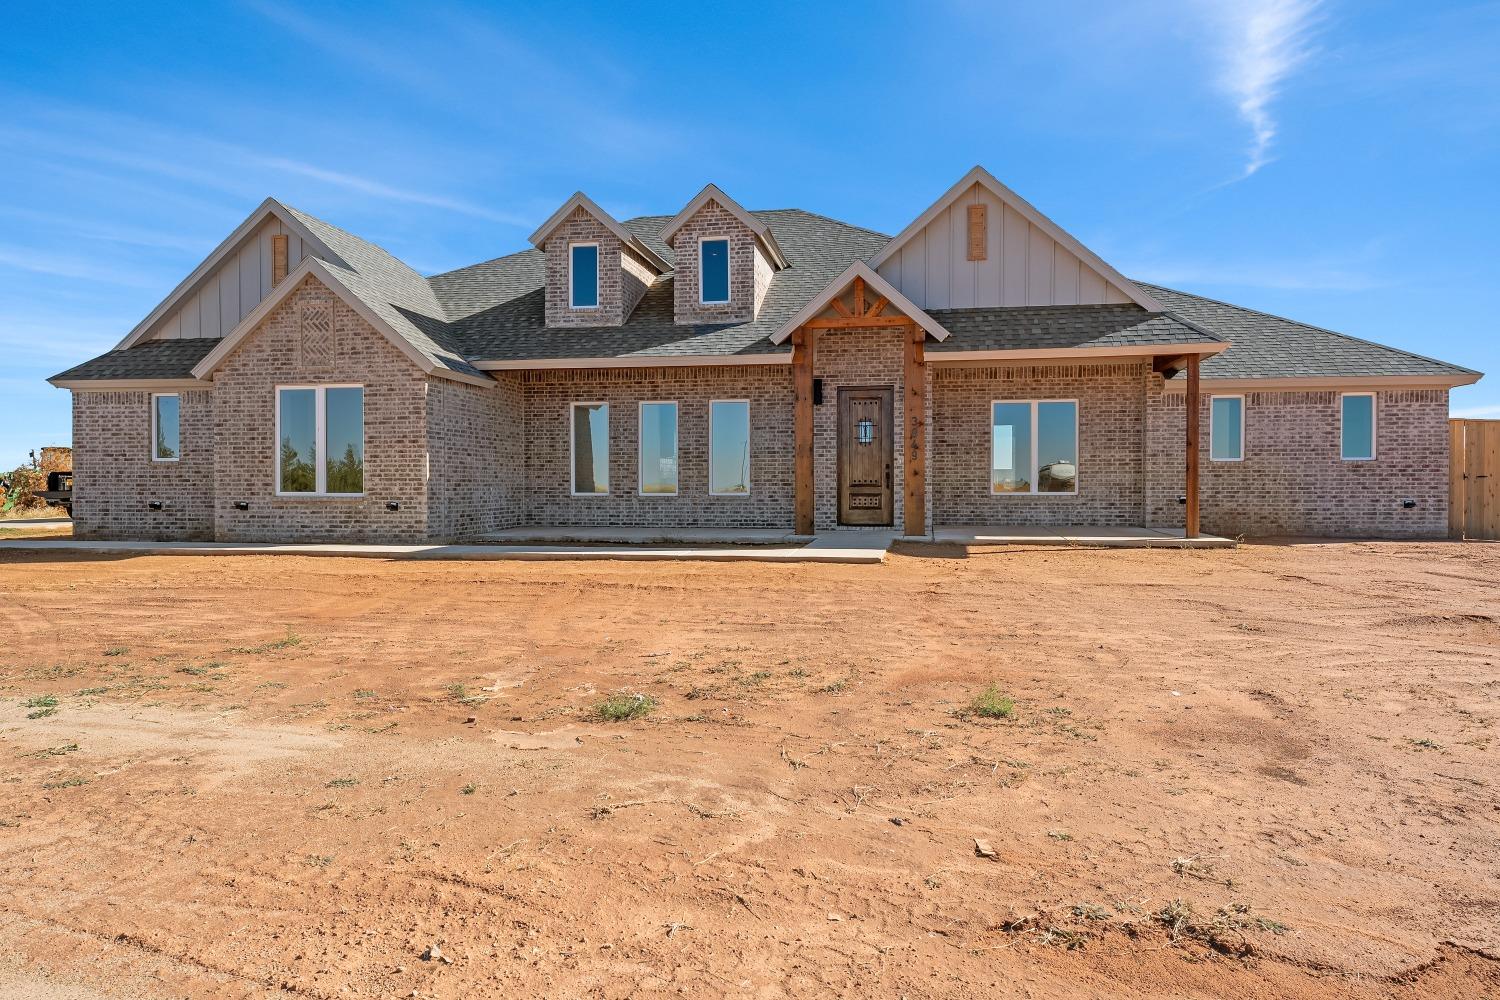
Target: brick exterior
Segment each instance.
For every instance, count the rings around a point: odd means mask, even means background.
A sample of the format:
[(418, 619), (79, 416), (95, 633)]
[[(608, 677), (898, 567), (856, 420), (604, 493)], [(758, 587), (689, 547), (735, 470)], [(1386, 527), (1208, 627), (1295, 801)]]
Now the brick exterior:
[[(1445, 537), (1447, 530), (1448, 488), (1448, 394), (1446, 390), (1404, 390), (1377, 393), (1377, 457), (1373, 461), (1351, 462), (1341, 460), (1338, 392), (1248, 392), (1244, 394), (1244, 459), (1240, 462), (1209, 461), (1209, 394), (1207, 386), (1201, 399), (1200, 488), (1203, 530), (1219, 534), (1408, 537)], [(1160, 376), (1153, 376), (1148, 393), (1146, 524), (1181, 527), (1184, 513), (1177, 501), (1184, 483), (1185, 396), (1164, 390)], [(1403, 509), (1403, 498), (1417, 500), (1415, 509)]]
[[(207, 540), (213, 538), (214, 442), (211, 392), (204, 390), (182, 390), (180, 396), (180, 458), (174, 462), (152, 462), (151, 391), (74, 391), (73, 398), (74, 537), (81, 539)], [(155, 500), (163, 503), (163, 510), (151, 511), (148, 505)]]
[(429, 533), (436, 539), (463, 540), (523, 523), (524, 452), (521, 380), (518, 374), (497, 373), (498, 388), (486, 388), (434, 377), (428, 381), (426, 423), (429, 440)]
[[(212, 391), (215, 435), (215, 536), (224, 541), (419, 541), (428, 538), (427, 429), (428, 379), (413, 363), (315, 278), (309, 277), (246, 338), (216, 372)], [(275, 492), (275, 390), (278, 385), (311, 385), (353, 383), (364, 385), (365, 433), (365, 496), (351, 499), (276, 497)], [(299, 364), (303, 334), (299, 320), (305, 302), (325, 303), (331, 310), (334, 331), (331, 363), (312, 373)], [(400, 502), (400, 511), (386, 511), (387, 500)], [(235, 501), (249, 502), (248, 511), (235, 510)]]
[[(548, 327), (585, 327), (622, 325), (657, 276), (648, 264), (584, 208), (580, 206), (545, 239), (543, 248), (546, 260), (545, 316)], [(599, 292), (597, 308), (575, 309), (570, 306), (570, 245), (579, 242), (598, 243)]]
[[(792, 523), (792, 382), (788, 367), (756, 366), (529, 372), (523, 378), (526, 460), (525, 519), (539, 525), (734, 527), (790, 528)], [(751, 424), (750, 491), (749, 496), (711, 496), (708, 491), (708, 403), (716, 399), (749, 399)], [(678, 495), (645, 497), (638, 494), (638, 434), (640, 401), (678, 401)], [(609, 495), (571, 497), (570, 440), (570, 407), (573, 402), (609, 403)]]
[[(674, 257), (674, 305), (676, 322), (682, 324), (746, 322), (753, 319), (770, 283), (771, 265), (761, 252), (753, 232), (715, 200), (710, 199), (682, 225), (672, 238)], [(704, 238), (726, 238), (729, 242), (730, 302), (721, 304), (705, 304), (700, 301), (699, 241)]]
[[(1112, 526), (1139, 525), (1142, 519), (1145, 380), (1150, 368), (1143, 363), (932, 368), (932, 439), (929, 456), (932, 515), (938, 525), (1079, 525)], [(990, 491), (991, 431), (991, 402), (1075, 398), (1078, 402), (1079, 450), (1077, 494), (995, 495)]]

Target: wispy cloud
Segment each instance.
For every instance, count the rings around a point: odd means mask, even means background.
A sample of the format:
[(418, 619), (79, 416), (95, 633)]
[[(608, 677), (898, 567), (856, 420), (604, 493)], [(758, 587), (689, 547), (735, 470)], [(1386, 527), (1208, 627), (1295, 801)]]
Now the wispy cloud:
[(1450, 411), (1450, 417), (1465, 419), (1489, 419), (1500, 418), (1500, 404), (1492, 404), (1458, 408)]
[(50, 253), (28, 247), (0, 245), (0, 268), (7, 268), (54, 277), (97, 282), (102, 282), (131, 287), (150, 287), (157, 283), (157, 278), (127, 269), (100, 264), (88, 259)]
[(1234, 102), (1239, 115), (1251, 129), (1252, 137), (1241, 179), (1250, 177), (1272, 160), (1271, 150), (1277, 134), (1277, 123), (1271, 108), (1286, 79), (1313, 55), (1312, 37), (1318, 23), (1321, 0), (1209, 0), (1201, 5), (1219, 37), (1220, 73), (1218, 83)]
[(360, 176), (283, 158), (255, 157), (247, 151), (245, 155), (265, 168), (306, 177), (373, 197), (422, 205), (516, 226), (527, 226), (529, 221), (516, 215), (493, 211), (466, 201), (420, 191), (399, 188)]

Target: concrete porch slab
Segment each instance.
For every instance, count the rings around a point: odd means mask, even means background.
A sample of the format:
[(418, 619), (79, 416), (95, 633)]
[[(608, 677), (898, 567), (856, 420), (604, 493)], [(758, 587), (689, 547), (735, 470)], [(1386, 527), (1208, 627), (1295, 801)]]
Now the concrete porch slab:
[(1130, 548), (1235, 548), (1236, 540), (1210, 535), (1201, 535), (1193, 539), (1185, 539), (1182, 529), (1157, 529), (1133, 526), (1107, 527), (1071, 526), (959, 526), (935, 527), (933, 534), (934, 542), (967, 545), (1010, 545), (1014, 544)]
[(527, 526), (507, 529), (479, 536), (479, 542), (518, 545), (618, 544), (623, 545), (801, 545), (812, 541), (814, 536), (797, 534), (789, 529), (721, 528), (680, 528), (668, 526), (630, 527)]
[(794, 563), (854, 563), (877, 564), (884, 561), (895, 534), (886, 532), (820, 534), (806, 545), (786, 546), (757, 545), (695, 546), (639, 545), (573, 545), (440, 544), (428, 545), (320, 544), (117, 541), (84, 541), (69, 539), (34, 539), (0, 540), (0, 553), (42, 551), (111, 555), (291, 555), (397, 559), (558, 561), (577, 560), (612, 560), (645, 561), (678, 560), (722, 562), (733, 561), (764, 561)]

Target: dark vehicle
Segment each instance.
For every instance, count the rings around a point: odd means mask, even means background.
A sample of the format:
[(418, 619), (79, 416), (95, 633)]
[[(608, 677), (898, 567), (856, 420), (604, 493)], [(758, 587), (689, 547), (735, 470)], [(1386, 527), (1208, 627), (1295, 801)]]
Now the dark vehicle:
[(71, 471), (53, 471), (47, 473), (47, 481), (45, 490), (36, 491), (36, 496), (47, 501), (49, 505), (61, 506), (71, 516), (72, 495), (73, 487), (73, 475)]

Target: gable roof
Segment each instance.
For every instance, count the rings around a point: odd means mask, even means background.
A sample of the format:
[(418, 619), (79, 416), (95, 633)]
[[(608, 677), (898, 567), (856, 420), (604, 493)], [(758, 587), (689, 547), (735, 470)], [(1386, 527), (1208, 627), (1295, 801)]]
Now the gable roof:
[(115, 349), (51, 377), (48, 382), (68, 389), (75, 383), (86, 383), (96, 381), (139, 382), (194, 380), (193, 367), (220, 342), (220, 338), (178, 338), (146, 341), (132, 347)]
[(671, 265), (663, 258), (601, 208), (583, 192), (577, 191), (530, 236), (529, 242), (538, 249), (542, 249), (546, 238), (580, 207), (599, 222), (625, 244), (637, 252), (660, 274), (670, 269)]
[(671, 245), (672, 239), (682, 226), (708, 202), (713, 201), (751, 230), (763, 246), (770, 260), (778, 270), (789, 265), (779, 246), (771, 229), (727, 195), (713, 183), (709, 183), (675, 216), (670, 219), (660, 230), (659, 237), (664, 243)]
[(862, 260), (857, 260), (780, 326), (770, 339), (773, 344), (781, 344), (789, 338), (796, 328), (826, 310), (834, 298), (840, 295), (859, 277), (864, 279), (865, 285), (889, 300), (891, 304), (940, 342), (949, 338), (949, 332), (931, 316), (914, 304), (888, 281), (882, 277)]
[(336, 263), (343, 263), (336, 251), (321, 239), (306, 223), (312, 218), (295, 212), (274, 198), (268, 197), (234, 230), (144, 319), (120, 342), (117, 349), (129, 348), (141, 342), (156, 324), (211, 277), (222, 263), (247, 243), (264, 222), (274, 217), (312, 246), (319, 255)]
[(928, 346), (928, 353), (935, 356), (973, 352), (1032, 351), (1133, 350), (1173, 346), (1182, 348), (1184, 353), (1216, 354), (1229, 346), (1225, 339), (1171, 313), (1145, 311), (1133, 303), (1071, 306), (989, 307), (931, 310), (932, 317), (953, 334), (948, 341)]
[(1478, 380), (1480, 372), (1259, 311), (1160, 286), (1141, 283), (1176, 314), (1226, 338), (1232, 345), (1227, 351), (1203, 362), (1202, 377), (1218, 379), (1430, 377), (1447, 384), (1466, 384)]
[(1151, 311), (1162, 312), (1162, 305), (1135, 283), (1126, 278), (1091, 250), (982, 167), (976, 165), (925, 211), (915, 219), (869, 262), (871, 267), (877, 269), (922, 231), (941, 213), (977, 184), (987, 189), (997, 198), (1073, 254), (1143, 308)]

